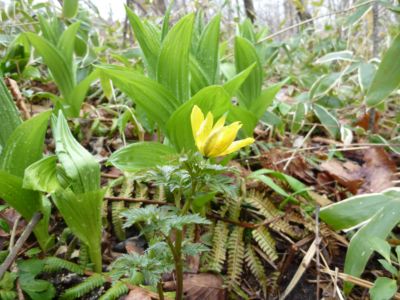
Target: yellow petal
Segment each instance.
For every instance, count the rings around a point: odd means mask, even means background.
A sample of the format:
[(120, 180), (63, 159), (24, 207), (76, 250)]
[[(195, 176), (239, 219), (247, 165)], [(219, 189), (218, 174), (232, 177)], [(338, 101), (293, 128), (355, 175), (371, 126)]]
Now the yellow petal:
[(226, 114), (225, 114), (220, 118), (218, 120), (213, 127), (212, 132), (209, 134), (212, 134), (220, 129), (224, 126), (226, 119)]
[(199, 150), (201, 154), (205, 155), (204, 152), (204, 146), (208, 137), (210, 134), (212, 130), (213, 124), (213, 116), (211, 112), (209, 112), (206, 117), (205, 119), (200, 126), (200, 127), (195, 136), (195, 139), (196, 145)]
[(197, 105), (194, 105), (191, 114), (191, 123), (193, 135), (195, 137), (200, 127), (204, 120), (204, 115), (201, 110)]
[(221, 155), (232, 143), (236, 137), (237, 134), (242, 125), (238, 121), (228, 126), (220, 128), (219, 130), (214, 132), (207, 140), (204, 146), (204, 152), (206, 156), (211, 157), (216, 157)]
[(239, 140), (232, 143), (225, 151), (218, 155), (221, 156), (226, 155), (234, 152), (242, 148), (251, 144), (255, 142), (254, 138), (248, 138), (240, 140)]

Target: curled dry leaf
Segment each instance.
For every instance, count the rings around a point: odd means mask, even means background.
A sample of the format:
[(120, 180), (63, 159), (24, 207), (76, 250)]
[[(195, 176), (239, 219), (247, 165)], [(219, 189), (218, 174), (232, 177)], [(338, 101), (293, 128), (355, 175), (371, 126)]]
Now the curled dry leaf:
[(320, 166), (321, 170), (327, 174), (343, 186), (347, 188), (351, 193), (356, 194), (371, 193), (380, 192), (390, 187), (394, 186), (393, 181), (393, 177), (396, 170), (396, 165), (387, 152), (382, 147), (371, 147), (363, 152), (363, 165), (361, 166), (354, 162), (349, 160), (343, 163), (334, 159), (323, 162)]
[[(209, 273), (200, 273), (198, 274), (193, 274), (187, 275), (184, 279), (183, 284), (184, 290), (185, 300), (224, 300), (226, 297), (226, 292), (223, 286), (223, 280), (221, 276), (215, 274)], [(164, 289), (170, 291), (175, 290), (176, 286), (176, 281), (169, 281), (164, 283)]]

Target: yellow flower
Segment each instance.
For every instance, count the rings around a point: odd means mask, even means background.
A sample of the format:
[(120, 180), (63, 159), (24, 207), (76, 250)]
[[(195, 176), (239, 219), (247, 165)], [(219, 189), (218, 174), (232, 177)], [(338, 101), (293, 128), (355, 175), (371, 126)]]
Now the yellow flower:
[(243, 125), (239, 122), (235, 122), (227, 126), (224, 126), (226, 118), (226, 115), (222, 116), (214, 125), (214, 119), (212, 113), (209, 111), (205, 118), (200, 108), (196, 105), (192, 108), (191, 119), (191, 123), (194, 139), (197, 147), (201, 154), (207, 157), (215, 157), (227, 155), (253, 143), (255, 139), (250, 138), (234, 141), (239, 130)]

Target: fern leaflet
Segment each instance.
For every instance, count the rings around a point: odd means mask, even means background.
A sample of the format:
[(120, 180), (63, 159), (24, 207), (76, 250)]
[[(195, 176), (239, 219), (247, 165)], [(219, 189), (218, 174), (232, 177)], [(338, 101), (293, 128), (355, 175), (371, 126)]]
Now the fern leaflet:
[(86, 294), (90, 292), (94, 289), (103, 285), (106, 281), (104, 277), (100, 274), (93, 274), (81, 283), (73, 287), (68, 289), (64, 292), (60, 298), (60, 299), (65, 300), (75, 299), (81, 297)]
[(244, 227), (235, 227), (229, 238), (228, 245), (228, 283), (230, 288), (234, 284), (239, 285), (241, 280), (240, 276), (242, 272), (242, 268), (244, 255), (244, 248), (243, 235)]
[(267, 229), (263, 227), (258, 227), (258, 228), (252, 231), (253, 238), (254, 238), (260, 247), (263, 251), (268, 257), (270, 260), (274, 261), (279, 258), (275, 248), (275, 241), (271, 236)]

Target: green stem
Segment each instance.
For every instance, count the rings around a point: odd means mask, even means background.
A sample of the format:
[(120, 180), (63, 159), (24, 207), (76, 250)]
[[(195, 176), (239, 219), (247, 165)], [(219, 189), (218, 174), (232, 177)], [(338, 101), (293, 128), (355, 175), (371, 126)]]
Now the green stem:
[(159, 300), (164, 300), (164, 295), (163, 290), (162, 283), (160, 280), (157, 284), (157, 289), (159, 297)]
[(88, 249), (90, 260), (94, 265), (94, 271), (97, 273), (101, 273), (102, 271), (102, 260), (101, 247), (101, 243), (93, 243), (93, 244), (88, 246)]
[(183, 271), (182, 250), (182, 245), (183, 233), (180, 229), (176, 231), (175, 250), (175, 254), (176, 254), (175, 258), (176, 278), (177, 283), (176, 290), (176, 300), (182, 300), (183, 298)]

